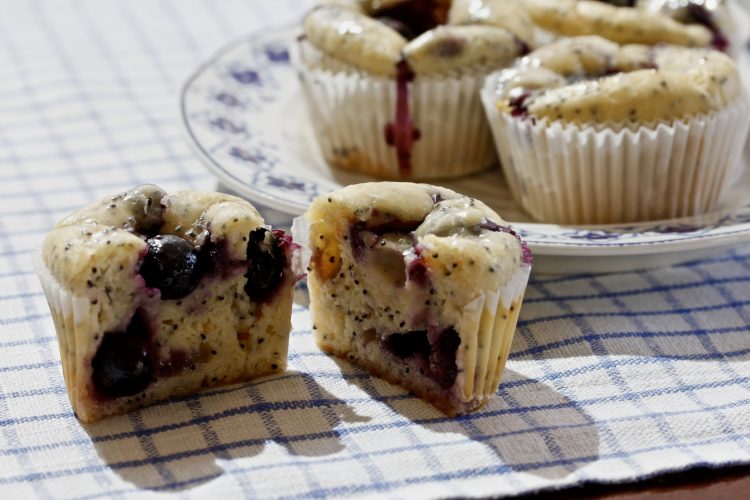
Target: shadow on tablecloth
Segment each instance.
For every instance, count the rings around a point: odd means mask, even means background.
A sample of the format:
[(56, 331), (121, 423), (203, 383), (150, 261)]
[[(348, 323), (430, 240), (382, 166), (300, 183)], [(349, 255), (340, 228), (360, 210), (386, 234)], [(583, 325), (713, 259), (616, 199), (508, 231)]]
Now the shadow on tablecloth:
[(308, 374), (289, 371), (284, 374), (237, 386), (221, 388), (163, 403), (86, 427), (98, 454), (121, 478), (143, 489), (177, 491), (191, 488), (221, 476), (227, 468), (235, 467), (237, 459), (259, 455), (272, 443), (283, 447), (286, 459), (292, 461), (300, 457), (319, 457), (338, 453), (344, 448), (337, 429), (342, 422), (366, 422), (370, 418), (357, 415), (346, 403), (327, 392)]
[[(374, 401), (386, 405), (391, 411), (404, 417), (412, 431), (420, 434), (416, 439), (421, 442), (459, 441), (466, 440), (482, 444), (494, 459), (486, 466), (495, 468), (502, 464), (517, 472), (524, 472), (549, 479), (562, 479), (599, 457), (600, 438), (594, 420), (574, 402), (548, 385), (506, 368), (498, 393), (479, 411), (456, 418), (447, 417), (429, 404), (416, 398), (401, 388), (376, 377), (351, 376), (363, 371), (344, 361), (335, 359), (345, 379), (369, 395)], [(444, 437), (423, 436), (422, 433), (442, 433)], [(439, 454), (441, 447), (436, 446), (433, 452)]]

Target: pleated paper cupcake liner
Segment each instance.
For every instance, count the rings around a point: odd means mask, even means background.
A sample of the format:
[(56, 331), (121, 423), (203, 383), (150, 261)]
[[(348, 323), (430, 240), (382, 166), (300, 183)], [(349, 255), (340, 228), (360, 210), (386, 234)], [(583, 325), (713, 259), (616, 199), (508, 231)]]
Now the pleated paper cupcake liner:
[(514, 197), (533, 217), (541, 221), (565, 224), (587, 224), (618, 223), (665, 219), (702, 214), (714, 209), (742, 167), (740, 161), (750, 124), (750, 98), (745, 95), (724, 110), (686, 120), (636, 127), (577, 126), (556, 121), (520, 119), (498, 110), (495, 91), (496, 77), (489, 77), (482, 91), (482, 98), (506, 179)]
[(531, 268), (529, 264), (522, 264), (504, 287), (496, 291), (483, 294), (465, 307), (465, 315), (461, 333), (462, 341), (468, 342), (468, 346), (457, 360), (463, 375), (462, 384), (457, 388), (460, 392), (456, 395), (471, 408), (478, 408), (484, 405), (497, 390), (508, 358)]
[(293, 57), (309, 109), (314, 132), (326, 160), (335, 167), (358, 171), (381, 178), (419, 180), (457, 177), (486, 169), (496, 162), (496, 155), (478, 94), (487, 71), (472, 75), (440, 76), (417, 76), (408, 86), (409, 110), (414, 126), (419, 132), (414, 138), (408, 170), (400, 168), (396, 150), (386, 139), (386, 128), (396, 120), (397, 86), (396, 80), (367, 74), (325, 57), (303, 40), (293, 51)]
[(44, 263), (40, 252), (34, 258), (34, 268), (42, 287), (49, 306), (55, 327), (60, 353), (64, 379), (67, 387), (70, 401), (74, 411), (82, 421), (89, 421), (94, 417), (88, 414), (86, 408), (80, 403), (84, 395), (86, 388), (85, 374), (79, 373), (78, 368), (78, 359), (86, 355), (78, 347), (78, 339), (90, 338), (99, 331), (98, 312), (89, 298), (76, 296), (65, 290), (54, 277)]

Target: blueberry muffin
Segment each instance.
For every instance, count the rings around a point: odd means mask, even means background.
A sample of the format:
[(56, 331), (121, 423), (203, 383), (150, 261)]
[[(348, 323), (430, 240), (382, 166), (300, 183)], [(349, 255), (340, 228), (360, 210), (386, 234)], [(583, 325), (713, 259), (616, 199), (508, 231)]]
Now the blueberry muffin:
[(290, 266), (294, 243), (281, 231), (271, 231), (251, 204), (236, 197), (210, 192), (184, 191), (169, 195), (154, 185), (143, 185), (80, 209), (56, 224), (44, 241), (37, 269), (53, 315), (58, 337), (64, 377), (74, 411), (81, 421), (90, 422), (177, 395), (194, 392), (206, 387), (242, 381), (285, 370), (294, 279)]
[(534, 27), (519, 0), (454, 1), (440, 0), (392, 0), (383, 1), (339, 2), (317, 6), (305, 17), (301, 36), (293, 54), (318, 141), (325, 159), (333, 166), (391, 179), (429, 179), (461, 176), (487, 168), (496, 161), (490, 133), (482, 114), (478, 93), (484, 77), (493, 70), (507, 66), (534, 45)]
[(349, 186), (314, 201), (304, 216), (309, 244), (312, 249), (308, 280), (315, 339), (322, 350), (348, 360), (393, 383), (400, 384), (451, 416), (480, 408), (496, 390), (507, 359), (531, 265), (531, 254), (523, 242), (496, 213), (479, 201), (446, 189), (422, 184), (380, 182)]
[(736, 178), (748, 127), (748, 102), (735, 63), (720, 51), (672, 46), (618, 45), (598, 37), (579, 37), (560, 40), (534, 51), (512, 68), (491, 75), (483, 91), (483, 100), (493, 129), (503, 168), (514, 196), (532, 216), (542, 221), (564, 223), (610, 223), (663, 219), (704, 213), (716, 207), (727, 185)]

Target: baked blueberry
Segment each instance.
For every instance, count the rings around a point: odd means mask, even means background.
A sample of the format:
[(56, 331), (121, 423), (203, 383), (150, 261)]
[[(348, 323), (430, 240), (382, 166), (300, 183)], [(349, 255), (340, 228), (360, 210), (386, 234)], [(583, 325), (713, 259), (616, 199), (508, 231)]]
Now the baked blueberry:
[(430, 345), (428, 340), (426, 331), (415, 331), (403, 333), (394, 333), (389, 335), (382, 340), (385, 348), (399, 358), (409, 358), (416, 355), (420, 355), (426, 358), (430, 353)]
[(421, 34), (447, 22), (448, 10), (448, 3), (431, 0), (410, 0), (397, 3), (388, 7), (379, 9), (374, 12), (375, 18), (387, 24), (400, 33), (408, 40), (412, 39)]
[(117, 396), (131, 396), (143, 391), (152, 381), (154, 370), (154, 365), (150, 349), (150, 345), (145, 324), (140, 315), (136, 314), (125, 332), (109, 332), (105, 334), (103, 339), (92, 362), (93, 375), (92, 376), (94, 384), (102, 396), (108, 397)]
[(251, 232), (248, 239), (247, 250), (248, 269), (245, 276), (247, 280), (244, 289), (247, 295), (254, 301), (263, 301), (269, 298), (283, 278), (285, 259), (277, 237), (270, 231), (261, 227)]
[(173, 235), (159, 235), (147, 240), (148, 251), (143, 261), (140, 271), (145, 280), (148, 287), (160, 289), (162, 299), (177, 299), (185, 297), (194, 290), (200, 278), (199, 253), (191, 243), (184, 239)]
[(404, 360), (411, 359), (415, 361), (414, 365), (420, 369), (443, 389), (448, 389), (453, 385), (458, 371), (456, 363), (456, 353), (460, 343), (460, 339), (454, 328), (449, 328), (443, 331), (433, 332), (431, 336), (426, 330), (391, 334), (385, 337), (382, 341), (384, 348), (395, 356)]
[(457, 375), (456, 354), (461, 341), (457, 333), (452, 327), (437, 334), (437, 338), (431, 347), (429, 358), (430, 375), (438, 384), (441, 388), (446, 389), (450, 388), (453, 384)]

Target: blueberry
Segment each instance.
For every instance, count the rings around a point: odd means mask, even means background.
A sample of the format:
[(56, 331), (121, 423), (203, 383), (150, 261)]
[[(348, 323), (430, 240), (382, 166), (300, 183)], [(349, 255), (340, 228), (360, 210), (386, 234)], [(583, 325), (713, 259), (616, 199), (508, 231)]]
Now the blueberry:
[(140, 316), (136, 315), (125, 332), (109, 332), (104, 335), (102, 342), (92, 361), (93, 375), (93, 382), (95, 386), (103, 395), (112, 396), (131, 396), (143, 391), (150, 383), (153, 377), (154, 367), (149, 347), (145, 326)]
[(457, 333), (453, 328), (449, 328), (441, 333), (432, 346), (429, 357), (430, 373), (431, 377), (436, 381), (441, 388), (446, 389), (450, 388), (455, 381), (458, 371), (456, 363), (456, 353), (460, 343), (460, 338)]
[(384, 24), (385, 24), (402, 35), (405, 39), (410, 40), (416, 38), (416, 34), (414, 32), (411, 27), (401, 20), (385, 16), (377, 17), (377, 20)]
[(404, 333), (395, 333), (387, 336), (383, 341), (383, 347), (397, 357), (405, 360), (415, 358), (428, 366), (428, 376), (434, 380), (442, 389), (448, 389), (454, 384), (458, 371), (456, 360), (456, 354), (461, 340), (454, 328), (448, 328), (438, 334), (431, 345), (429, 337), (433, 336), (426, 331), (412, 331)]
[(396, 4), (377, 11), (376, 18), (392, 27), (406, 38), (410, 39), (447, 22), (448, 6), (443, 2), (436, 2), (432, 0), (413, 0), (409, 2), (390, 2)]
[(386, 349), (396, 356), (403, 359), (409, 358), (415, 355), (421, 355), (425, 357), (430, 353), (430, 345), (428, 340), (426, 331), (413, 331), (404, 333), (394, 333), (386, 337), (383, 342)]
[(282, 279), (285, 259), (277, 237), (270, 231), (261, 227), (250, 232), (247, 247), (248, 270), (245, 276), (247, 281), (244, 288), (247, 295), (255, 302), (267, 300)]
[(159, 235), (147, 240), (148, 251), (143, 260), (140, 271), (148, 287), (157, 288), (161, 291), (161, 299), (178, 299), (184, 297), (194, 290), (201, 276), (201, 269), (199, 265), (199, 253), (191, 243), (177, 236), (171, 235)]

